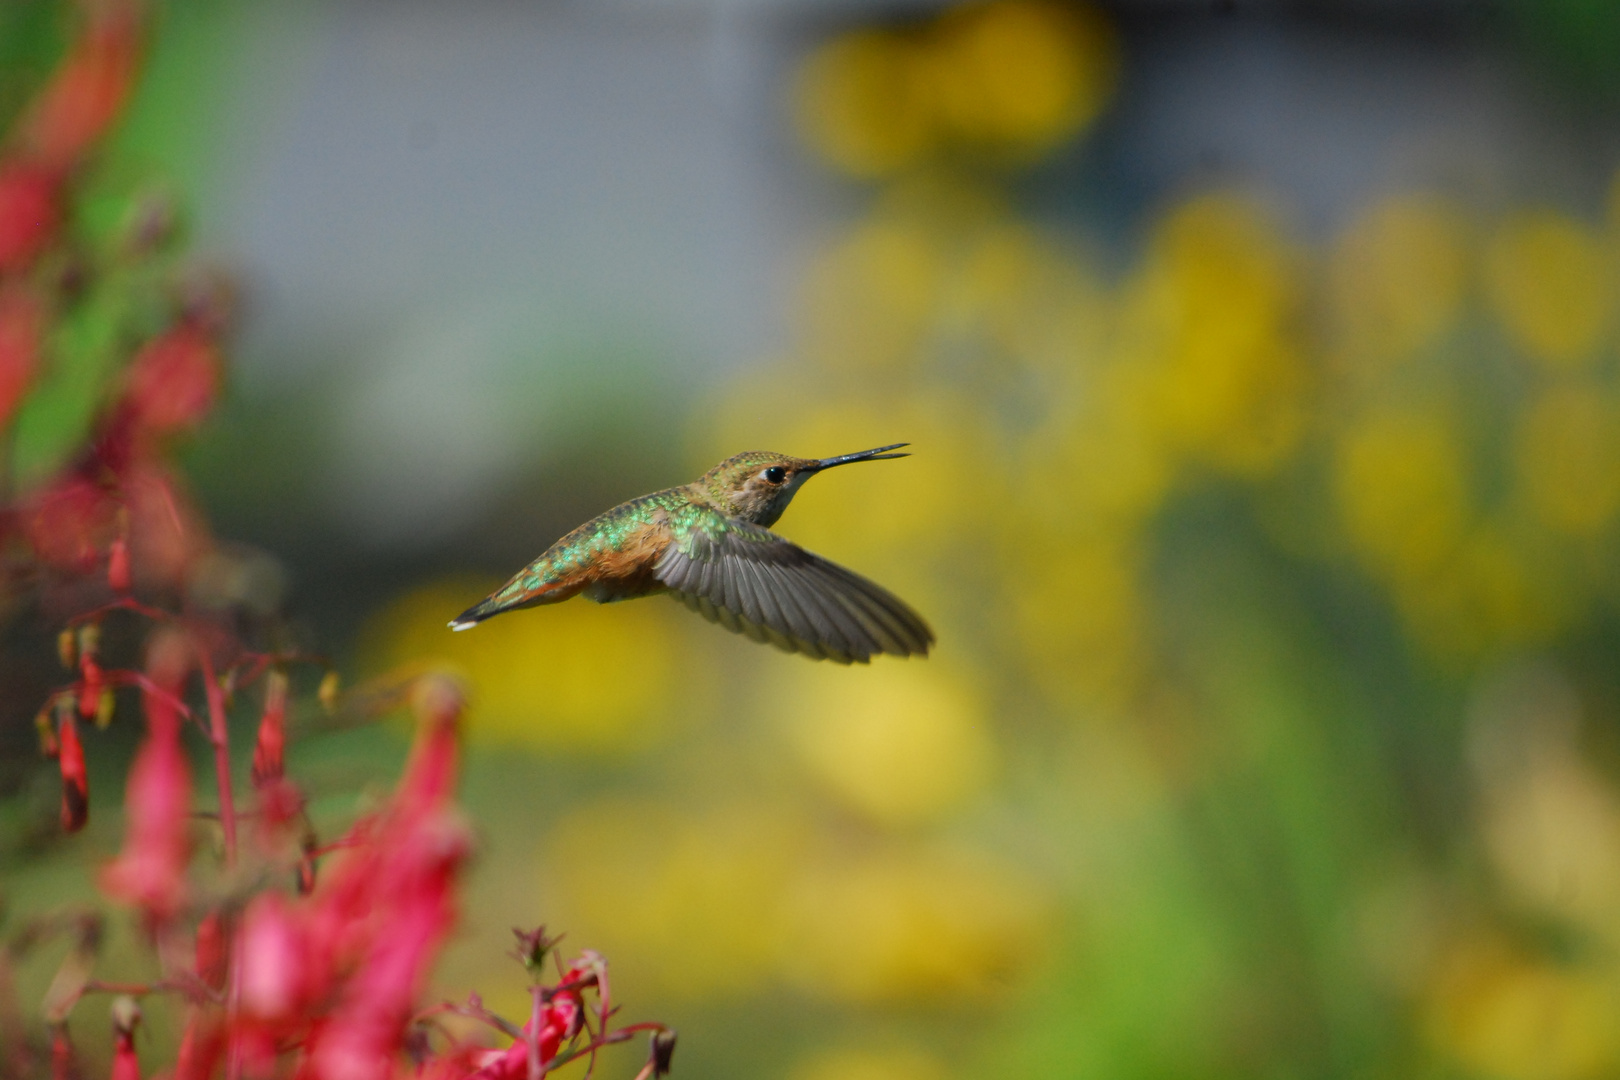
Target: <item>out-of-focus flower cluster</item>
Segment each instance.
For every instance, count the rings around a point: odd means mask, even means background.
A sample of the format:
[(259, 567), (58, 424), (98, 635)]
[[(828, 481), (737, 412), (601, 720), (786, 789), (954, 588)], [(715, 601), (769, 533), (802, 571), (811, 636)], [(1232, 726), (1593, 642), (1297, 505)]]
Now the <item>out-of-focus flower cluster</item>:
[[(164, 1074), (180, 1079), (221, 1076), (528, 1078), (647, 1032), (652, 1044), (642, 1080), (668, 1072), (674, 1035), (659, 1024), (616, 1025), (604, 958), (591, 952), (548, 975), (553, 943), (539, 932), (519, 935), (532, 1006), (520, 1023), (504, 1020), (473, 997), (464, 1005), (424, 1008), (427, 978), (458, 915), (457, 890), (472, 844), (455, 803), (462, 691), (456, 680), (432, 672), (349, 695), (339, 706), (334, 672), (305, 680), (303, 670), (328, 666), (291, 648), (257, 557), (215, 542), (170, 463), (169, 442), (203, 422), (219, 392), (228, 288), (178, 262), (167, 205), (126, 194), (127, 218), (110, 233), (96, 232), (86, 211), (99, 146), (133, 89), (150, 12), (130, 0), (88, 0), (70, 11), (71, 37), (52, 74), (16, 118), (0, 153), (0, 426), (8, 452), (0, 485), (0, 613), (22, 633), (53, 623), (67, 683), (49, 693), (35, 720), (41, 751), (61, 772), (61, 831), (79, 832), (104, 796), (91, 792), (86, 743), (113, 724), (145, 723), (123, 791), (123, 846), (95, 877), (102, 897), (134, 918), (147, 953), (143, 979), (109, 980), (97, 976), (109, 918), (89, 903), (31, 917), (13, 913), (0, 947), (0, 1077), (71, 1079), (98, 1069), (103, 1052), (82, 1057), (91, 999), (111, 1000), (110, 1074), (118, 1080), (140, 1080), (139, 1022), (166, 1011), (181, 1036)], [(417, 720), (418, 739), (394, 791), (323, 840), (285, 763), (291, 733), (368, 716), (404, 703)], [(21, 966), (58, 949), (69, 942), (36, 1020), (24, 1012), (15, 976)], [(258, 713), (246, 799), (230, 744), (236, 704)], [(188, 736), (208, 752), (214, 783), (198, 795)]]
[[(830, 670), (685, 625), (678, 610), (558, 609), (491, 624), (474, 733), (580, 748), (576, 687), (599, 687), (623, 706), (583, 749), (627, 756), (626, 790), (558, 821), (540, 859), (590, 871), (550, 885), (561, 906), (636, 958), (635, 974), (667, 993), (721, 1002), (780, 988), (845, 1017), (935, 1018), (927, 1048), (819, 1043), (796, 1076), (925, 1077), (984, 1069), (1133, 1076), (1465, 1070), (1500, 1077), (1588, 1077), (1620, 1068), (1613, 910), (1620, 888), (1620, 784), (1588, 752), (1578, 717), (1613, 719), (1609, 675), (1620, 525), (1620, 386), (1615, 377), (1620, 200), (1612, 208), (1478, 202), (1445, 187), (1387, 193), (1351, 213), (1331, 237), (1304, 240), (1273, 200), (1239, 188), (1187, 192), (1154, 211), (1126, 251), (1024, 216), (1004, 178), (1082, 129), (1105, 106), (1117, 56), (1107, 21), (1087, 6), (991, 0), (920, 22), (848, 31), (810, 52), (792, 92), (808, 143), (836, 170), (873, 183), (868, 208), (827, 241), (806, 266), (785, 354), (727, 383), (694, 419), (689, 473), (746, 447), (825, 455), (906, 438), (915, 456), (816, 480), (779, 526), (791, 538), (881, 581), (929, 615), (941, 643), (928, 662)], [(409, 611), (445, 613), (479, 589), (432, 587), (379, 615), (375, 655), (389, 660), (443, 651), (408, 637)], [(662, 744), (650, 716), (679, 726), (703, 750), (639, 752)], [(629, 679), (618, 634), (654, 659)]]

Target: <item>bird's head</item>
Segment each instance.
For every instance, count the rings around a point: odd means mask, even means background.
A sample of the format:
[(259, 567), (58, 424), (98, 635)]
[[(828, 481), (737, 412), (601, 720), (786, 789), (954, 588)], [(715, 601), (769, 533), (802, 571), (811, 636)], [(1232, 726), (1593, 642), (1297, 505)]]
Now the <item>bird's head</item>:
[(856, 462), (903, 457), (908, 454), (890, 452), (909, 444), (901, 443), (824, 459), (802, 459), (765, 451), (746, 451), (721, 462), (702, 477), (699, 484), (722, 509), (734, 516), (765, 527), (773, 525), (780, 517), (798, 490), (810, 477), (827, 468)]

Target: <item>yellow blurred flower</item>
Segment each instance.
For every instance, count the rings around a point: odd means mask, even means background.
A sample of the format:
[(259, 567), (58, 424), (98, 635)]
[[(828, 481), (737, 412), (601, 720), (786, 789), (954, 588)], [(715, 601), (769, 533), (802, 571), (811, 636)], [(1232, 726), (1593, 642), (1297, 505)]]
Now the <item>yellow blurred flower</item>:
[(1169, 491), (1174, 474), (1174, 455), (1152, 417), (1154, 387), (1139, 368), (1117, 365), (1100, 373), (1088, 390), (1088, 406), (1074, 416), (1061, 416), (1027, 444), (1010, 486), (1018, 496), (1021, 514), (1013, 528), (1020, 528), (1025, 517), (1049, 527), (1104, 531), (1133, 528), (1159, 508)]
[(1456, 321), (1459, 315), (1469, 273), (1466, 222), (1455, 207), (1436, 196), (1408, 195), (1385, 199), (1349, 227), (1337, 241), (1330, 264), (1328, 286), (1334, 325), (1342, 349), (1352, 363), (1371, 363), (1376, 369), (1420, 350)]
[(1579, 606), (1558, 563), (1537, 547), (1516, 522), (1501, 516), (1475, 526), (1449, 558), (1423, 572), (1412, 566), (1412, 573), (1395, 581), (1397, 603), (1416, 636), (1437, 658), (1467, 660), (1504, 649), (1546, 642), (1571, 621)]
[(757, 990), (779, 973), (789, 891), (816, 842), (806, 827), (777, 805), (731, 802), (683, 815), (674, 807), (649, 801), (608, 801), (585, 806), (552, 825), (545, 855), (542, 885), (576, 937), (606, 951), (629, 976), (669, 996), (691, 999)]
[(1542, 913), (1567, 920), (1614, 943), (1620, 939), (1620, 792), (1581, 757), (1578, 743), (1579, 699), (1567, 682), (1519, 677), (1516, 684), (1486, 687), (1490, 694), (1474, 707), (1471, 754), (1480, 780), (1482, 831), (1491, 860), (1513, 899)]
[(1110, 97), (1117, 77), (1118, 49), (1112, 28), (1095, 8), (1046, 0), (993, 0), (951, 11), (935, 24), (904, 30), (861, 29), (837, 36), (813, 51), (800, 70), (796, 91), (796, 112), (805, 140), (833, 166), (860, 177), (884, 176), (914, 166), (939, 149), (957, 149), (1030, 159), (1069, 139), (1096, 118)]
[(1270, 472), (1292, 452), (1303, 433), (1307, 368), (1292, 328), (1299, 301), (1293, 281), (1295, 260), (1259, 207), (1236, 195), (1220, 194), (1191, 199), (1158, 223), (1145, 267), (1126, 291), (1119, 344), (1121, 362), (1148, 365), (1157, 373), (1157, 419), (1170, 439), (1213, 464), (1245, 476)]
[(1065, 699), (1080, 698), (1095, 704), (1119, 704), (1132, 693), (1147, 663), (1143, 607), (1138, 582), (1139, 545), (1127, 537), (1079, 534), (1075, 535), (1027, 535), (1010, 537), (1006, 559), (1010, 570), (1009, 601), (1015, 636), (1036, 679), (1045, 689)]
[(943, 16), (927, 54), (937, 107), (954, 134), (966, 142), (1032, 156), (1059, 144), (1092, 122), (1109, 100), (1117, 78), (1118, 48), (1113, 30), (1101, 13), (1088, 4), (1062, 4), (1037, 0), (994, 0), (958, 8)]
[(1026, 364), (1072, 367), (1098, 356), (1107, 318), (1105, 301), (1095, 275), (1077, 259), (1058, 251), (1026, 226), (1004, 222), (983, 231), (965, 255), (960, 293), (960, 317), (982, 327), (986, 337), (1002, 350)]
[(949, 1001), (1004, 991), (1040, 958), (1042, 935), (1048, 928), (1048, 903), (1044, 892), (1011, 866), (988, 856), (954, 851), (912, 852), (890, 850), (855, 856), (843, 853), (808, 867), (794, 885), (784, 955), (785, 970), (801, 985), (823, 995), (858, 1002), (914, 1000)]
[(1361, 418), (1342, 436), (1335, 462), (1334, 491), (1350, 542), (1375, 570), (1400, 577), (1429, 573), (1461, 547), (1473, 515), (1463, 448), (1450, 423), (1440, 414), (1411, 410), (1375, 412)]
[(789, 1075), (792, 1080), (944, 1080), (949, 1075), (945, 1065), (938, 1057), (914, 1047), (885, 1046), (881, 1048), (861, 1049), (846, 1048), (816, 1053), (797, 1064)]
[(842, 803), (884, 825), (903, 825), (929, 820), (954, 809), (985, 788), (995, 756), (983, 703), (970, 687), (932, 663), (886, 663), (855, 671), (800, 664), (787, 686), (772, 684), (767, 692), (787, 720), (790, 741), (814, 776)]
[(1609, 1074), (1615, 1066), (1620, 1042), (1613, 1019), (1620, 1000), (1611, 981), (1586, 970), (1563, 968), (1517, 955), (1493, 939), (1465, 942), (1441, 963), (1429, 1007), (1430, 1038), (1444, 1051), (1478, 1074), (1514, 1080), (1577, 1080)]
[(841, 35), (820, 46), (806, 60), (799, 74), (795, 97), (797, 119), (805, 140), (831, 164), (858, 177), (886, 175), (916, 163), (933, 148), (939, 131), (920, 43), (913, 37), (882, 30), (861, 30)]
[(1491, 242), (1485, 260), (1486, 285), (1493, 305), (1516, 344), (1535, 359), (1551, 367), (1566, 370), (1583, 366), (1591, 360), (1609, 320), (1613, 302), (1613, 287), (1608, 259), (1598, 238), (1585, 225), (1550, 209), (1522, 211), (1507, 219)]
[(420, 662), (444, 662), (465, 675), (473, 691), (467, 726), (472, 739), (578, 751), (607, 751), (641, 745), (664, 725), (672, 698), (675, 653), (670, 618), (682, 615), (667, 600), (653, 599), (603, 607), (578, 599), (545, 608), (508, 614), (460, 634), (447, 630), (447, 620), (489, 591), (490, 582), (452, 579), (428, 584), (397, 599), (369, 619), (362, 636), (365, 667), (373, 673)]
[(1544, 523), (1555, 530), (1574, 536), (1590, 536), (1604, 529), (1620, 510), (1620, 404), (1610, 392), (1593, 384), (1561, 384), (1548, 389), (1531, 405), (1521, 423), (1516, 450), (1519, 475), (1531, 505)]
[(917, 363), (927, 339), (936, 329), (947, 265), (940, 241), (922, 222), (884, 216), (858, 224), (813, 261), (806, 276), (802, 297), (806, 349), (811, 357), (831, 370), (860, 370), (872, 367), (885, 368)]

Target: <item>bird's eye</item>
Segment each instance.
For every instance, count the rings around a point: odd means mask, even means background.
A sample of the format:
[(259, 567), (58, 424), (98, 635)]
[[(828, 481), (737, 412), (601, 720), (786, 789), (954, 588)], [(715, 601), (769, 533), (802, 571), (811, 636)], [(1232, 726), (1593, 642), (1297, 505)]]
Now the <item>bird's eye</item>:
[(763, 476), (770, 484), (780, 484), (785, 480), (786, 474), (786, 469), (781, 466), (772, 466), (763, 471)]

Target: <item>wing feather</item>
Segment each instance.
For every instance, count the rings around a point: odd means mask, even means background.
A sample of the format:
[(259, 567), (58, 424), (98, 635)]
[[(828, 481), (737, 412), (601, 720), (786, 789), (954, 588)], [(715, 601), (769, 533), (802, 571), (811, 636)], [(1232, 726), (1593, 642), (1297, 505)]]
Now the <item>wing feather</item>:
[(733, 519), (718, 519), (693, 526), (669, 545), (654, 568), (654, 577), (691, 609), (730, 630), (817, 658), (828, 658), (840, 663), (867, 662), (873, 654), (925, 655), (935, 638), (925, 622), (905, 603), (875, 583), (807, 551), (763, 528)]

